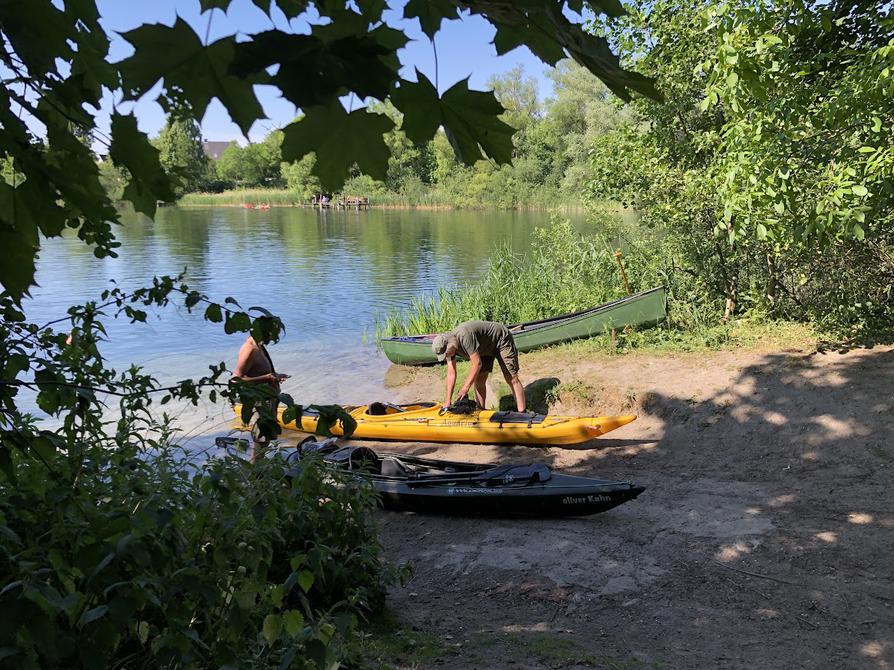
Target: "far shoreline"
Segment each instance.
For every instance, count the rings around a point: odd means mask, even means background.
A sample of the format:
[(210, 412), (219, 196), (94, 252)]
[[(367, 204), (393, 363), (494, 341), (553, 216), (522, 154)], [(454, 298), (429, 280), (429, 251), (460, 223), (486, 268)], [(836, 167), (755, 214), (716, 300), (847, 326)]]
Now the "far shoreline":
[[(437, 211), (535, 211), (578, 212), (594, 208), (622, 209), (618, 203), (594, 203), (586, 205), (570, 198), (563, 202), (558, 195), (537, 203), (525, 202), (507, 206), (484, 202), (463, 204), (451, 202), (414, 201), (396, 194), (373, 194), (365, 197), (370, 201), (359, 208), (353, 204), (337, 207), (333, 205), (338, 195), (333, 198), (327, 210), (361, 211), (367, 209)], [(235, 190), (213, 193), (198, 192), (186, 194), (174, 203), (165, 203), (164, 206), (175, 206), (185, 208), (226, 207), (252, 209), (293, 208), (304, 208), (319, 209), (318, 205), (300, 199), (296, 194), (284, 189), (248, 189), (243, 191)]]

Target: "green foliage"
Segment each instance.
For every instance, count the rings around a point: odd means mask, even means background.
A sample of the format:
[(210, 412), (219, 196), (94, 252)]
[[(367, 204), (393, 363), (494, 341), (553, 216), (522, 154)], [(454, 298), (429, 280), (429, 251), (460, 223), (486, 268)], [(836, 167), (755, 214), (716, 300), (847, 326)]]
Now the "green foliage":
[(547, 172), (546, 183), (556, 183), (563, 193), (582, 193), (592, 176), (590, 152), (600, 138), (629, 123), (632, 115), (631, 107), (622, 105), (592, 73), (570, 61), (565, 60), (547, 73), (553, 84), (555, 97), (547, 102), (545, 115), (542, 122), (520, 134), (519, 155), (534, 156)]
[[(100, 172), (88, 143), (95, 137), (118, 166), (128, 168), (124, 194), (139, 211), (150, 212), (155, 202), (198, 189), (214, 176), (193, 143), (200, 135), (188, 125), (201, 121), (211, 100), (218, 99), (245, 134), (263, 114), (253, 87), (262, 84), (276, 86), (285, 97), (309, 113), (307, 118), (289, 126), (283, 150), (286, 163), (315, 152), (314, 174), (329, 188), (339, 188), (355, 163), (376, 178), (385, 178), (389, 156), (380, 137), (392, 129), (385, 119), (345, 113), (338, 100), (349, 94), (381, 100), (404, 88), (405, 130), (412, 140), (420, 127), (431, 137), (440, 123), (464, 162), (473, 162), (483, 155), (501, 162), (510, 157), (509, 130), (497, 118), (502, 110), (491, 93), (469, 91), (464, 81), (443, 94), (401, 78), (398, 52), (408, 41), (404, 32), (381, 22), (384, 2), (303, 2), (298, 0), (254, 1), (254, 5), (269, 14), (276, 8), (290, 18), (314, 16), (311, 34), (294, 34), (274, 29), (255, 34), (225, 37), (206, 45), (193, 27), (180, 17), (170, 26), (146, 23), (122, 35), (135, 53), (113, 64), (109, 58), (110, 37), (101, 23), (95, 0), (83, 0), (58, 6), (50, 0), (35, 0), (26, 3), (4, 2), (0, 8), (0, 34), (7, 46), (0, 58), (9, 75), (0, 94), (0, 155), (11, 158), (20, 193), (4, 193), (0, 213), (0, 244), (16, 250), (9, 268), (0, 273), (2, 285), (20, 299), (33, 282), (37, 236), (54, 237), (69, 225), (101, 257), (116, 254), (111, 224), (118, 216), (100, 180)], [(620, 96), (627, 98), (633, 91), (655, 96), (652, 81), (621, 69), (604, 39), (584, 32), (551, 0), (509, 4), (472, 0), (459, 11), (452, 2), (408, 3), (405, 15), (418, 18), (432, 37), (442, 22), (467, 13), (478, 13), (497, 28), (500, 51), (525, 43), (550, 64), (567, 55), (588, 68)], [(111, 139), (97, 130), (96, 115), (105, 91), (107, 99), (137, 100), (158, 90), (156, 100), (174, 119), (157, 142), (160, 161), (172, 184), (160, 179), (151, 148), (126, 116), (117, 116)], [(202, 0), (202, 12), (229, 9), (231, 0)], [(615, 0), (603, 0), (595, 5), (613, 17), (622, 11)], [(438, 112), (434, 127), (429, 116), (432, 109)]]
[(193, 206), (240, 206), (246, 204), (269, 204), (273, 206), (297, 206), (308, 200), (297, 193), (286, 189), (236, 189), (234, 190), (226, 190), (219, 193), (195, 193), (187, 194), (178, 202), (178, 206), (184, 207)]
[[(157, 200), (170, 201), (174, 200), (174, 195), (160, 161), (160, 151), (150, 144), (148, 138), (138, 130), (136, 118), (132, 115), (124, 116), (113, 113), (111, 124), (113, 143), (110, 156), (116, 167), (126, 169), (131, 177), (123, 190), (121, 197), (132, 202), (136, 211), (141, 212), (152, 218), (155, 213)], [(170, 136), (171, 152), (165, 155), (170, 167), (174, 141)], [(160, 137), (160, 142), (164, 147), (164, 142)], [(175, 133), (172, 127), (170, 134)]]
[[(405, 127), (406, 117), (390, 101), (369, 104), (368, 109), (391, 119), (397, 127), (383, 136), (389, 152), (387, 173), (383, 180), (373, 180), (367, 175), (352, 176), (342, 189), (342, 194), (372, 196), (374, 203), (387, 205), (451, 207), (541, 208), (575, 207), (580, 203), (582, 190), (591, 172), (589, 149), (598, 138), (623, 124), (631, 114), (611, 100), (611, 94), (596, 78), (571, 61), (563, 61), (552, 75), (556, 85), (556, 97), (543, 105), (536, 99), (534, 82), (518, 67), (488, 82), (506, 111), (501, 117), (517, 129), (513, 137), (512, 164), (496, 165), (491, 161), (478, 161), (471, 167), (459, 162), (445, 132), (438, 130), (430, 141), (413, 141)], [(318, 182), (309, 181), (310, 158), (305, 157), (301, 162), (283, 165), (283, 176), (291, 175), (296, 201), (307, 200), (322, 188)], [(433, 126), (429, 125), (426, 131), (415, 131), (414, 138), (426, 138)], [(233, 200), (228, 194), (221, 202)], [(404, 104), (397, 93), (394, 98)]]
[(409, 19), (418, 18), (423, 32), (432, 40), (440, 28), (443, 19), (458, 19), (457, 7), (447, 0), (409, 0), (404, 8), (404, 17)]
[[(510, 161), (512, 128), (496, 118), (503, 110), (493, 95), (469, 90), (467, 80), (462, 80), (453, 86), (440, 97), (431, 82), (417, 70), (417, 83), (404, 82), (391, 96), (394, 104), (404, 115), (402, 129), (413, 142), (420, 143), (432, 139), (438, 128), (444, 126), (447, 136), (457, 155), (465, 163), (470, 164), (482, 158), (481, 149), (498, 162), (505, 163)], [(414, 110), (423, 110), (422, 114), (416, 115), (410, 114)]]
[(169, 113), (179, 110), (187, 104), (196, 119), (201, 120), (211, 99), (216, 98), (224, 105), (232, 118), (246, 135), (254, 121), (263, 115), (263, 111), (254, 93), (251, 78), (229, 74), (229, 65), (233, 61), (237, 44), (234, 36), (221, 39), (209, 45), (202, 44), (197, 33), (179, 16), (172, 27), (159, 24), (144, 25), (122, 35), (136, 50), (132, 56), (116, 64), (121, 74), (123, 89), (129, 99), (138, 99), (152, 89), (159, 80), (163, 80), (165, 88), (160, 101)]
[[(433, 157), (429, 143), (421, 143), (413, 142), (402, 129), (403, 116), (391, 102), (374, 103), (367, 106), (371, 111), (387, 115), (395, 124), (395, 129), (385, 135), (384, 139), (389, 151), (388, 169), (384, 184), (389, 191), (397, 193), (411, 191), (420, 187), (422, 183), (429, 184), (432, 180), (432, 171)], [(346, 182), (345, 193), (349, 192)]]
[[(656, 99), (660, 97), (651, 80), (638, 74), (621, 70), (610, 50), (607, 41), (587, 39), (587, 34), (577, 25), (570, 22), (563, 12), (565, 3), (544, 2), (506, 3), (473, 3), (467, 5), (472, 13), (481, 15), (494, 24), (497, 30), (494, 42), (498, 53), (505, 53), (521, 45), (527, 45), (534, 54), (546, 63), (554, 65), (566, 55), (598, 76), (611, 91), (623, 99), (630, 100), (632, 91)], [(625, 10), (617, 0), (597, 0), (587, 3), (594, 9), (612, 18), (624, 15)], [(568, 5), (581, 11), (583, 3), (578, 2)]]
[(387, 97), (390, 87), (398, 78), (399, 63), (395, 52), (406, 44), (407, 39), (402, 33), (385, 25), (369, 30), (369, 21), (361, 15), (341, 9), (337, 15), (338, 21), (325, 25), (313, 25), (310, 35), (290, 34), (275, 30), (257, 34), (252, 40), (238, 44), (233, 70), (239, 76), (259, 75), (275, 64), (280, 64), (276, 73), (266, 79), (281, 90), (284, 97), (302, 109), (313, 107), (334, 107), (339, 96), (352, 92), (362, 98), (373, 97), (381, 100)]
[(46, 467), (12, 456), (17, 488), (0, 488), (2, 566), (6, 587), (0, 599), (0, 642), (14, 667), (112, 667), (120, 663), (139, 669), (181, 664), (192, 667), (242, 666), (250, 658), (261, 658), (264, 666), (327, 667), (341, 656), (347, 640), (356, 635), (356, 618), (381, 598), (378, 582), (383, 577), (374, 530), (365, 515), (373, 501), (369, 490), (352, 478), (328, 477), (317, 459), (308, 459), (288, 478), (282, 458), (271, 458), (253, 465), (230, 456), (196, 467), (163, 445), (145, 444), (150, 461), (123, 447), (100, 459), (96, 450), (89, 451), (89, 468), (113, 469), (119, 473), (109, 478), (82, 477), (77, 488), (78, 461), (50, 446), (40, 455), (54, 474), (48, 480)]
[(313, 173), (319, 177), (323, 187), (330, 188), (343, 184), (354, 164), (374, 178), (385, 179), (388, 163), (388, 150), (382, 135), (393, 128), (393, 122), (386, 116), (369, 112), (363, 108), (348, 114), (340, 104), (336, 103), (329, 107), (314, 107), (307, 109), (304, 118), (285, 127), (282, 145), (282, 157), (286, 162), (296, 161), (316, 150), (316, 159), (313, 164)]
[[(245, 187), (250, 182), (255, 182), (255, 167), (248, 152), (236, 143), (231, 142), (214, 163), (216, 177), (234, 186)], [(257, 186), (257, 183), (252, 183), (251, 186)]]
[(892, 262), (892, 145), (883, 120), (894, 118), (891, 72), (894, 49), (889, 43), (890, 19), (872, 4), (837, 17), (828, 7), (769, 2), (731, 6), (723, 2), (699, 3), (664, 1), (637, 4), (629, 17), (595, 26), (617, 44), (623, 57), (660, 83), (666, 102), (660, 106), (640, 99), (634, 103), (635, 116), (627, 126), (596, 140), (592, 192), (597, 199), (613, 198), (635, 207), (645, 223), (661, 235), (674, 262), (703, 285), (705, 300), (722, 305), (716, 319), (757, 311), (778, 318), (812, 319), (824, 326), (862, 333), (891, 330), (890, 312), (883, 307), (894, 295), (894, 266)]
[(513, 254), (507, 246), (497, 250), (484, 277), (476, 283), (453, 291), (442, 289), (436, 294), (415, 298), (408, 309), (387, 314), (377, 324), (377, 336), (383, 337), (445, 331), (468, 319), (480, 319), (511, 323), (530, 321), (576, 311), (614, 300), (625, 294), (614, 253), (617, 244), (625, 246), (625, 263), (632, 290), (641, 290), (670, 283), (671, 269), (663, 263), (660, 246), (642, 237), (631, 238), (618, 218), (607, 214), (595, 224), (598, 232), (583, 236), (575, 231), (568, 221), (557, 220), (548, 228), (535, 229), (530, 250), (524, 255)]
[(311, 153), (297, 161), (281, 164), (281, 172), (289, 192), (293, 193), (301, 201), (309, 201), (315, 194), (320, 192), (322, 188), (318, 178), (312, 173), (315, 160), (315, 154)]
[(198, 190), (202, 187), (207, 171), (208, 160), (203, 151), (200, 131), (196, 122), (191, 119), (182, 119), (171, 117), (154, 142), (157, 148), (159, 161), (173, 184), (173, 195), (180, 198), (184, 193)]
[(216, 177), (226, 183), (242, 188), (264, 187), (275, 188), (281, 187), (284, 183), (282, 171), (281, 148), (283, 135), (281, 131), (272, 131), (261, 143), (255, 143), (242, 147), (234, 142), (229, 145), (215, 163)]
[[(520, 64), (509, 71), (499, 76), (493, 76), (488, 80), (488, 85), (494, 92), (495, 97), (505, 110), (502, 115), (502, 120), (517, 130), (523, 130), (542, 117), (541, 105), (538, 95), (537, 81), (532, 77), (525, 77), (524, 70)], [(518, 140), (520, 134), (516, 134), (514, 139)]]
[[(380, 561), (378, 543), (367, 513), (374, 500), (371, 490), (360, 480), (331, 473), (312, 457), (291, 468), (278, 456), (252, 464), (227, 456), (212, 460), (180, 449), (168, 416), (157, 417), (153, 405), (230, 398), (258, 408), (261, 434), (274, 435), (277, 429), (261, 385), (223, 385), (224, 364), (212, 365), (208, 376), (163, 388), (136, 367), (120, 372), (106, 367), (101, 351), (104, 314), (144, 323), (149, 311), (177, 301), (186, 311), (203, 310), (206, 318), (264, 339), (277, 337), (282, 323), (262, 310), (254, 314), (242, 312), (233, 298), (216, 304), (171, 277), (161, 277), (148, 287), (127, 294), (114, 287), (102, 295), (103, 302), (70, 308), (63, 333), (29, 323), (7, 295), (0, 297), (0, 335), (9, 345), (0, 356), (0, 581), (0, 641), (5, 664), (14, 667), (209, 667), (282, 664), (286, 667), (328, 667), (345, 653), (343, 647), (355, 634), (356, 616), (377, 605), (387, 572)], [(57, 420), (59, 430), (43, 430), (16, 405), (21, 390), (34, 389), (37, 407)], [(320, 407), (321, 423), (341, 422), (349, 434), (354, 426), (342, 409)], [(107, 397), (117, 402), (111, 424), (106, 410)], [(288, 412), (301, 412), (287, 396), (280, 397)]]
[(722, 131), (721, 193), (725, 219), (736, 237), (751, 235), (776, 242), (814, 238), (820, 242), (851, 237), (861, 240), (891, 223), (894, 167), (894, 147), (884, 126), (894, 118), (894, 49), (889, 33), (894, 25), (887, 9), (868, 5), (849, 16), (841, 16), (828, 7), (805, 8), (794, 13), (787, 5), (744, 6), (733, 13), (722, 7), (708, 14), (708, 27), (722, 35), (703, 67), (708, 77), (703, 107), (708, 110), (722, 105), (727, 119)]
[(99, 165), (99, 179), (102, 186), (110, 199), (115, 202), (119, 202), (123, 199), (124, 193), (128, 180), (128, 176), (125, 170), (116, 167), (111, 160), (105, 159)]
[(16, 185), (18, 179), (15, 168), (14, 161), (11, 156), (5, 156), (0, 162), (0, 176), (2, 176), (3, 181), (12, 186)]

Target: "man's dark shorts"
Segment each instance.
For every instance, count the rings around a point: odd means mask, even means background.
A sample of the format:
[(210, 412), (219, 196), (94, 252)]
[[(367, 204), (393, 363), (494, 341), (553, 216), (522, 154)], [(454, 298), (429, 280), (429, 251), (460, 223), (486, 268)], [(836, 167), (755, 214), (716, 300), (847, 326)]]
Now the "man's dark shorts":
[(482, 370), (488, 373), (492, 372), (495, 359), (499, 360), (500, 366), (504, 376), (511, 378), (517, 376), (519, 372), (518, 351), (511, 334), (507, 334), (507, 338), (500, 342), (500, 346), (497, 356), (482, 356)]

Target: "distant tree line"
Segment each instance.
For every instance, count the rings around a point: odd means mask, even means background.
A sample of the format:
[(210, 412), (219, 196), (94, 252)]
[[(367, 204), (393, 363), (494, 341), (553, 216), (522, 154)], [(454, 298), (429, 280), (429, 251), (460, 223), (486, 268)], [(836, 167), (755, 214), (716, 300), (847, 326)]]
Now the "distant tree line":
[[(513, 164), (500, 165), (484, 159), (468, 167), (458, 160), (444, 131), (440, 130), (430, 142), (414, 143), (401, 128), (402, 115), (391, 102), (371, 102), (369, 111), (388, 116), (397, 126), (384, 136), (390, 155), (385, 180), (374, 180), (355, 168), (343, 191), (361, 195), (390, 195), (410, 202), (443, 201), (459, 206), (480, 206), (511, 207), (536, 204), (577, 203), (590, 176), (589, 149), (597, 138), (625, 122), (630, 115), (593, 74), (568, 59), (549, 72), (555, 95), (544, 101), (538, 97), (537, 81), (519, 66), (490, 80), (488, 84), (506, 110), (501, 119), (517, 130), (514, 137)], [(323, 189), (312, 171), (316, 157), (310, 153), (295, 163), (282, 161), (283, 131), (274, 129), (262, 141), (242, 146), (233, 141), (216, 161), (204, 156), (200, 128), (192, 121), (170, 120), (153, 142), (160, 152), (159, 159), (166, 172), (176, 181), (175, 196), (193, 192), (219, 192), (232, 189), (257, 188), (289, 189), (300, 200), (309, 200)], [(107, 187), (113, 195), (120, 194), (125, 182), (109, 162), (102, 170)]]

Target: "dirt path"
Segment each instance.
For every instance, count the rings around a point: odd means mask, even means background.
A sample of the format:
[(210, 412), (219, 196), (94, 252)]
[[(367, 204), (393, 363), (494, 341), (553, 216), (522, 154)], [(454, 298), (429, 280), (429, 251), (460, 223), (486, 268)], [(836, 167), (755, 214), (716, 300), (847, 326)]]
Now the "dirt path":
[[(389, 601), (411, 644), (387, 661), (393, 667), (494, 668), (594, 667), (617, 668), (894, 668), (894, 500), (890, 488), (894, 454), (894, 347), (840, 353), (799, 351), (741, 352), (655, 357), (637, 355), (581, 359), (549, 352), (522, 357), (523, 381), (559, 379), (560, 404), (551, 411), (610, 414), (634, 408), (640, 419), (582, 449), (543, 449), (448, 445), (437, 448), (438, 457), (484, 462), (541, 461), (567, 472), (633, 481), (648, 488), (639, 499), (599, 516), (562, 520), (487, 520), (380, 513), (388, 558), (415, 563), (416, 574), (406, 587), (393, 589)], [(394, 372), (395, 392), (404, 400), (439, 397), (442, 383), (436, 371)], [(434, 446), (407, 445), (405, 451), (432, 454)]]

